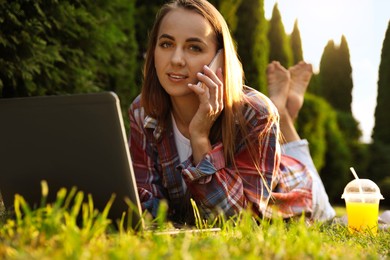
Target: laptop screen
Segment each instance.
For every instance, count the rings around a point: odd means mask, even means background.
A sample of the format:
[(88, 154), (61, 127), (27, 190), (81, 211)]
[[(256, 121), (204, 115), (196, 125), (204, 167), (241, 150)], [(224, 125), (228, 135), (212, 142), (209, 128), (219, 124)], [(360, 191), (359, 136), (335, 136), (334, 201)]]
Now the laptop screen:
[(112, 92), (101, 93), (5, 99), (0, 99), (0, 189), (6, 208), (12, 208), (15, 194), (20, 194), (33, 207), (39, 205), (41, 198), (41, 180), (47, 181), (49, 189), (48, 201), (54, 201), (58, 190), (63, 187), (69, 191), (74, 186), (86, 196), (91, 193), (96, 208), (102, 211), (107, 204), (112, 194), (116, 195), (115, 201), (111, 208), (109, 217), (113, 219), (120, 219), (123, 212), (127, 212), (129, 206), (124, 202), (124, 198), (128, 198), (135, 206), (137, 212), (132, 216), (133, 226), (139, 224), (141, 211), (125, 132), (118, 97)]

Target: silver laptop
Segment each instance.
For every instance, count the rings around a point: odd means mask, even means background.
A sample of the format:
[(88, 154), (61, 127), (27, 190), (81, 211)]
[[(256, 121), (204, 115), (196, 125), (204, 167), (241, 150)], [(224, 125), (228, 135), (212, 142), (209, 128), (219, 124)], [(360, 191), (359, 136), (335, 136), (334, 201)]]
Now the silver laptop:
[(129, 208), (126, 199), (132, 202), (132, 214), (127, 214), (131, 219), (132, 227), (136, 229), (143, 228), (140, 205), (133, 171), (118, 97), (112, 92), (101, 93), (5, 99), (0, 99), (0, 189), (6, 209), (12, 209), (15, 194), (21, 194), (31, 207), (39, 206), (41, 199), (41, 180), (48, 182), (49, 192), (48, 201), (54, 201), (58, 190), (63, 187), (69, 191), (72, 187), (76, 187), (78, 191), (83, 191), (85, 196), (91, 194), (96, 208), (102, 211), (109, 201), (111, 196), (115, 193), (116, 198), (110, 210), (109, 217), (114, 221), (121, 218), (123, 212), (128, 212)]

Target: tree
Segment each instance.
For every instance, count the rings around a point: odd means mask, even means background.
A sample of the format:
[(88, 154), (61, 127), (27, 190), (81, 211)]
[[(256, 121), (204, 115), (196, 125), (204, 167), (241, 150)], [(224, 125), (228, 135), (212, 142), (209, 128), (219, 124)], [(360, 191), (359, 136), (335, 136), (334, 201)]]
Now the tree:
[(300, 136), (304, 136), (308, 140), (310, 147), (310, 152), (314, 163), (320, 175), (329, 196), (331, 202), (340, 202), (340, 195), (348, 179), (350, 163), (350, 152), (346, 141), (338, 125), (337, 118), (337, 111), (332, 108), (328, 102), (322, 98), (306, 92), (304, 104), (297, 120), (297, 130)]
[(219, 1), (220, 2), (224, 0), (208, 0), (210, 3), (216, 7), (220, 6), (219, 5)]
[[(139, 88), (136, 82), (137, 74), (138, 76), (137, 65), (138, 65), (137, 60), (138, 44), (136, 40), (135, 19), (135, 0), (117, 0), (110, 3), (115, 4), (112, 9), (101, 7), (109, 12), (112, 19), (112, 23), (116, 25), (117, 29), (116, 30), (114, 25), (106, 30), (119, 31), (116, 33), (123, 34), (124, 37), (122, 42), (118, 42), (115, 46), (116, 50), (109, 50), (108, 52), (113, 54), (107, 65), (105, 64), (102, 70), (106, 70), (109, 76), (107, 84), (111, 90), (117, 93), (120, 99), (123, 115), (126, 127), (128, 127), (128, 117), (127, 112), (132, 100), (139, 94)], [(100, 1), (106, 3), (105, 0)]]
[(352, 103), (352, 90), (353, 86), (352, 77), (352, 68), (350, 62), (350, 58), (348, 45), (345, 36), (342, 36), (340, 46), (336, 46), (332, 40), (328, 42), (323, 53), (320, 64), (320, 85), (319, 94), (327, 100), (336, 110), (352, 113), (351, 105)]
[[(329, 174), (337, 168), (339, 172), (343, 172), (342, 167), (347, 170), (352, 165), (360, 172), (366, 172), (368, 161), (368, 154), (367, 145), (360, 143), (361, 132), (358, 121), (353, 116), (351, 107), (352, 101), (352, 91), (353, 87), (352, 76), (352, 68), (350, 62), (350, 58), (348, 45), (345, 36), (342, 35), (340, 45), (336, 46), (333, 41), (329, 41), (324, 50), (320, 64), (319, 84), (315, 87), (315, 92), (326, 99), (336, 111), (335, 115), (336, 123), (332, 128), (337, 127), (341, 133), (341, 138), (334, 135), (329, 135), (329, 141), (328, 146), (330, 150), (336, 146), (340, 146), (339, 153), (330, 152), (327, 156), (328, 165), (322, 170)], [(344, 185), (335, 179), (335, 183), (331, 185), (332, 189), (339, 188)], [(341, 141), (344, 145), (340, 145)]]
[(310, 93), (306, 93), (305, 96), (304, 104), (302, 108), (299, 113), (296, 124), (297, 131), (299, 135), (305, 137), (309, 141), (310, 145), (310, 152), (314, 163), (319, 172), (322, 169), (325, 163), (326, 143), (326, 135), (325, 131), (326, 121), (326, 115), (325, 111), (329, 109), (329, 104), (325, 100)]
[(309, 93), (311, 93), (318, 96), (322, 96), (320, 94), (320, 80), (319, 73), (314, 72), (310, 81), (307, 91)]
[[(389, 176), (390, 168), (390, 119), (388, 113), (390, 106), (390, 76), (389, 72), (390, 68), (390, 21), (389, 21), (382, 47), (381, 58), (378, 75), (378, 85), (377, 104), (375, 110), (375, 124), (373, 130), (372, 138), (373, 142), (370, 147), (370, 163), (367, 171), (371, 179), (378, 183), (381, 190), (388, 190), (390, 186), (390, 178), (385, 176)], [(389, 201), (383, 201), (388, 205), (390, 205)]]
[(333, 86), (337, 84), (336, 74), (335, 70), (337, 65), (336, 62), (336, 56), (335, 45), (333, 40), (329, 40), (327, 44), (324, 49), (320, 62), (320, 72), (318, 75), (318, 85), (316, 86), (315, 93), (322, 97), (330, 103), (332, 98)]
[(218, 8), (221, 13), (224, 17), (230, 29), (232, 34), (234, 34), (236, 30), (238, 21), (237, 14), (237, 12), (238, 8), (243, 0), (219, 0)]
[(358, 140), (362, 134), (358, 122), (354, 119), (351, 106), (352, 102), (352, 91), (353, 87), (352, 74), (352, 68), (350, 62), (350, 58), (348, 45), (345, 36), (342, 36), (340, 46), (335, 46), (334, 41), (329, 41), (322, 56), (320, 64), (319, 84), (314, 91), (326, 99), (338, 112), (338, 117), (339, 125), (346, 137), (351, 140)]
[(149, 1), (139, 0), (135, 0), (136, 2), (135, 26), (136, 36), (136, 40), (139, 47), (138, 50), (136, 59), (137, 61), (137, 65), (136, 69), (137, 73), (136, 82), (137, 86), (136, 90), (139, 94), (143, 79), (143, 68), (148, 41), (149, 33), (152, 28), (157, 13), (161, 6), (167, 2), (167, 0), (157, 0)]
[(268, 64), (268, 43), (266, 34), (267, 32), (267, 23), (264, 14), (264, 0), (246, 0), (242, 1), (237, 11), (237, 16), (238, 18), (237, 27), (241, 29), (235, 31), (235, 37), (238, 47), (238, 53), (242, 61), (247, 83), (254, 88), (266, 94), (266, 83), (267, 85), (266, 77), (266, 68)]
[(298, 22), (299, 21), (295, 20), (293, 30), (290, 36), (290, 43), (292, 52), (292, 56), (293, 64), (296, 64), (301, 61), (304, 60), (303, 55), (301, 38), (300, 33), (298, 26)]
[(330, 200), (334, 203), (342, 203), (341, 196), (343, 189), (350, 179), (351, 174), (348, 168), (352, 165), (351, 162), (352, 159), (348, 142), (338, 124), (337, 116), (337, 112), (329, 107), (329, 109), (325, 111), (327, 117), (325, 130), (327, 147), (325, 157), (325, 164), (320, 173), (322, 179)]
[(282, 22), (280, 12), (279, 13), (277, 2), (274, 6), (271, 19), (269, 25), (268, 38), (270, 46), (269, 57), (269, 62), (274, 61), (279, 61), (283, 66), (287, 68), (291, 66), (293, 61), (292, 58), (292, 53), (288, 37), (287, 36)]
[[(374, 141), (369, 147), (369, 165), (366, 171), (361, 174), (363, 178), (368, 178), (372, 180), (377, 183), (380, 189), (386, 191), (390, 187), (388, 184), (389, 179), (390, 163), (390, 145), (384, 143), (380, 141)], [(386, 199), (383, 203), (390, 207), (390, 202)]]
[(390, 145), (390, 119), (389, 115), (390, 107), (390, 49), (390, 21), (387, 30), (385, 36), (382, 48), (381, 56), (381, 60), (379, 68), (378, 79), (378, 87), (377, 104), (375, 110), (375, 125), (373, 131), (372, 137), (374, 142), (380, 142), (386, 145)]
[(348, 44), (345, 36), (342, 34), (340, 45), (337, 51), (338, 62), (339, 66), (338, 77), (340, 81), (338, 86), (339, 88), (337, 94), (343, 98), (341, 100), (337, 99), (338, 103), (335, 103), (336, 109), (352, 114), (352, 108), (351, 110), (352, 100), (353, 81), (352, 78), (352, 67), (350, 61), (350, 57)]
[(67, 93), (92, 92), (106, 90), (117, 90), (122, 91), (122, 87), (131, 89), (133, 85), (135, 61), (133, 53), (136, 53), (137, 46), (132, 37), (134, 30), (131, 19), (134, 11), (133, 0), (95, 1), (29, 1), (18, 0), (12, 1), (0, 2), (0, 79), (1, 97), (48, 95)]

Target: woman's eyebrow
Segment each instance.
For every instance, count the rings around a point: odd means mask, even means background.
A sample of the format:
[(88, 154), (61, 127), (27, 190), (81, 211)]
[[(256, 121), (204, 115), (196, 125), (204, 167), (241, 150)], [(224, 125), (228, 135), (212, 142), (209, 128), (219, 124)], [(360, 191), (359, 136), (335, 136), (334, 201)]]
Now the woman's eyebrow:
[(159, 38), (160, 39), (166, 38), (172, 40), (174, 40), (174, 37), (170, 35), (166, 34), (162, 34)]
[(185, 41), (188, 42), (195, 42), (204, 43), (204, 41), (199, 38), (195, 37), (191, 37), (193, 38), (189, 38)]
[[(186, 42), (196, 42), (203, 43), (205, 42), (201, 39), (197, 37), (193, 37), (186, 39)], [(174, 37), (168, 34), (163, 34), (157, 39), (161, 40), (159, 39), (168, 39), (174, 41), (175, 39)]]

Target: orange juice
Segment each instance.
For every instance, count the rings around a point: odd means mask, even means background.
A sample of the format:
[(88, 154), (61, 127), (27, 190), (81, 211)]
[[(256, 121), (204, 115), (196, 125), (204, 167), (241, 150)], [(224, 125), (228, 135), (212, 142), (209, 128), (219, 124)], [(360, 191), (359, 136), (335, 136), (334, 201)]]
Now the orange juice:
[(374, 203), (352, 202), (346, 202), (347, 215), (348, 219), (348, 228), (351, 233), (357, 232), (366, 231), (372, 232), (372, 234), (377, 234), (378, 222), (379, 203)]

